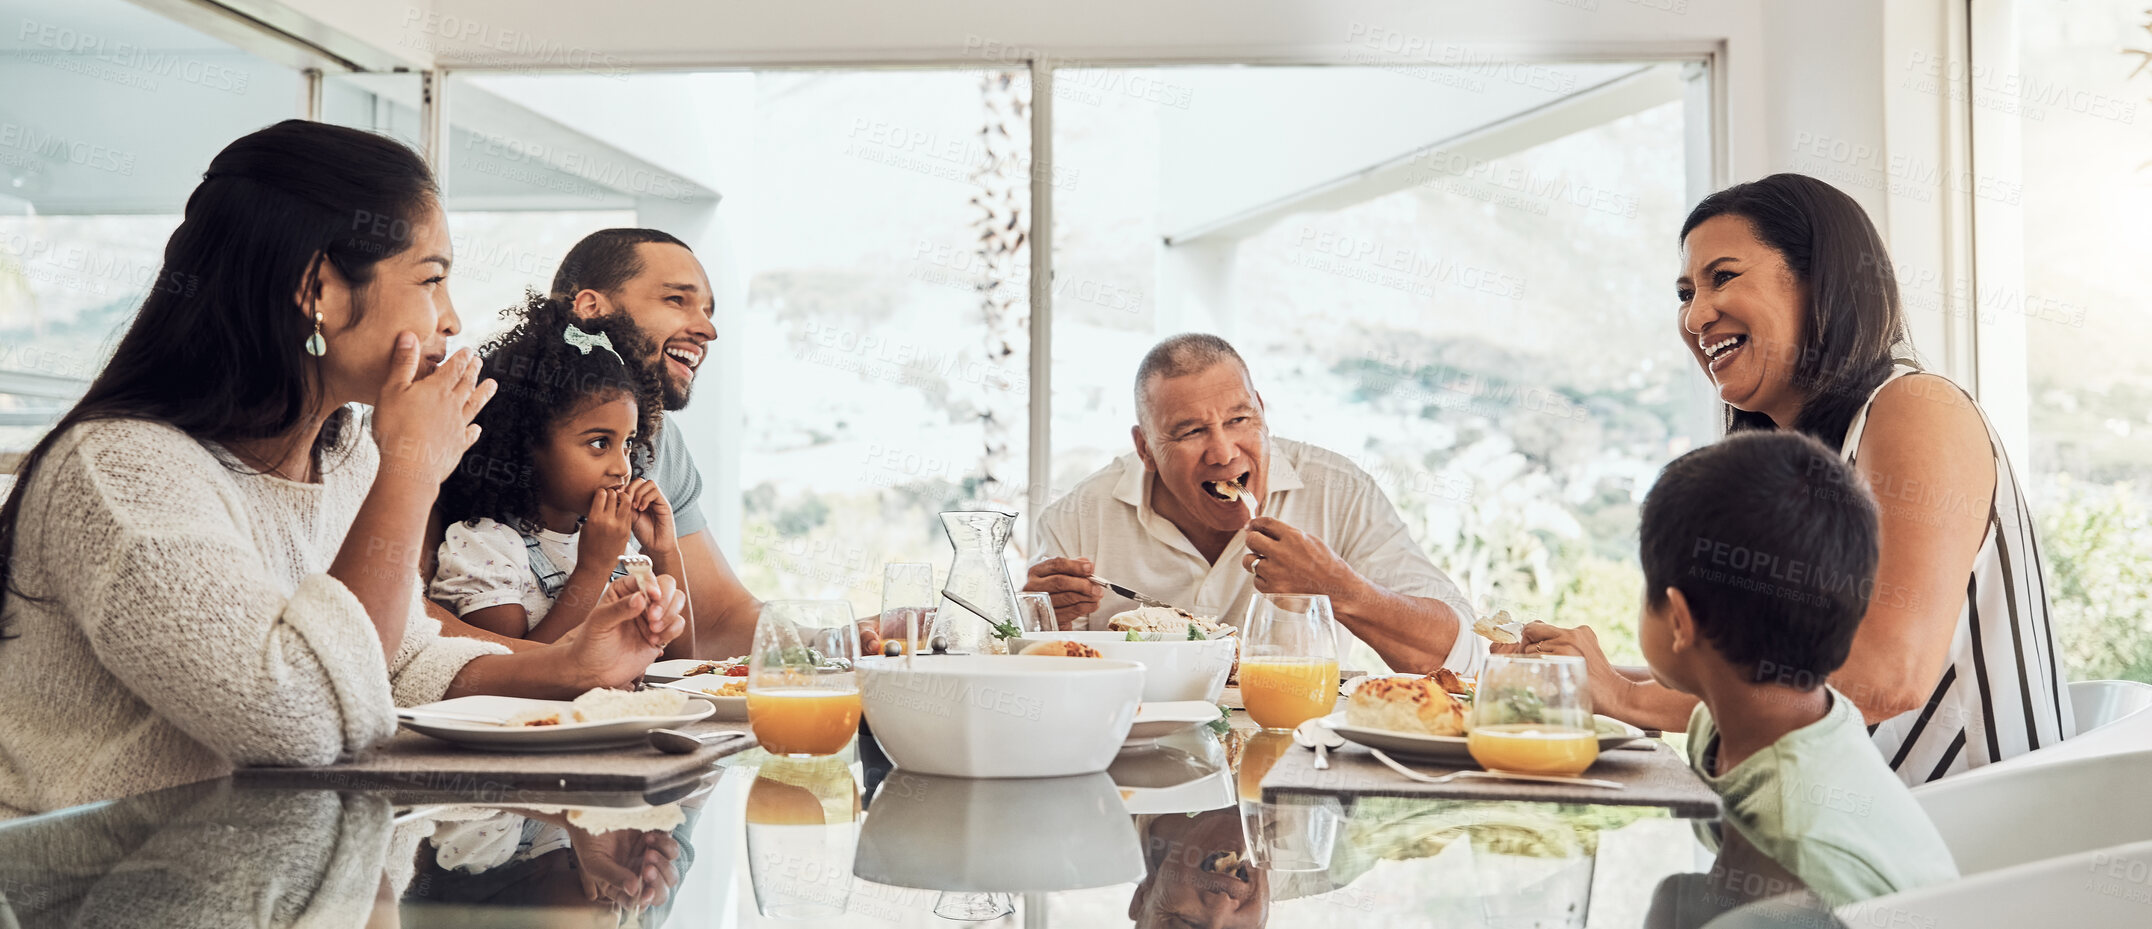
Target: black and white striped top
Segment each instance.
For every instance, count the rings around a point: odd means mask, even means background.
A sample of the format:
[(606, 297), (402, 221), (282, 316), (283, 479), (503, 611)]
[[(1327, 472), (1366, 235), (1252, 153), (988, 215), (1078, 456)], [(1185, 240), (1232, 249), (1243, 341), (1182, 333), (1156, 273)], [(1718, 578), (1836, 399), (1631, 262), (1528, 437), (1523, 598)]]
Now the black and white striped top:
[[(1996, 478), (1985, 534), (1967, 579), (1966, 598), (1951, 645), (1949, 662), (1923, 706), (1870, 727), (1874, 742), (1903, 782), (1916, 785), (2054, 744), (2075, 733), (2065, 674), (2050, 621), (2041, 560), (2032, 517), (1999, 438), (1981, 411), (1993, 454)], [(1874, 393), (1849, 425), (1840, 457), (1854, 463)], [(1884, 384), (1919, 370), (1900, 363)]]

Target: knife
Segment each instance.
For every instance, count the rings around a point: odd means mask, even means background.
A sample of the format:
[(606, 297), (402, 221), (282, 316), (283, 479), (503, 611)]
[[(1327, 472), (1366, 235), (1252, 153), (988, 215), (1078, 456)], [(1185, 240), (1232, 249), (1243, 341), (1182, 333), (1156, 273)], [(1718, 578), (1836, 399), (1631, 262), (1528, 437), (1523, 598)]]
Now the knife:
[(1140, 594), (1129, 588), (1107, 580), (1094, 574), (1089, 579), (1102, 584), (1114, 593), (1144, 605), (1169, 609), (1184, 613), (1182, 610), (1170, 603)]

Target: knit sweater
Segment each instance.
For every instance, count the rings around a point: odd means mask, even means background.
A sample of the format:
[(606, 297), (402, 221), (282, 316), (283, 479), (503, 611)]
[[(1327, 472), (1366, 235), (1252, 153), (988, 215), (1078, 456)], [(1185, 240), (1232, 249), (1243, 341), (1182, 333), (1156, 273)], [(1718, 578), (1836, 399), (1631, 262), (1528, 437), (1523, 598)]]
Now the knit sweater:
[(415, 583), (400, 649), (385, 665), (377, 630), (354, 593), (327, 572), (371, 485), (380, 459), (366, 422), (348, 422), (338, 446), (325, 450), (321, 483), (301, 483), (238, 469), (235, 460), (169, 426), (137, 420), (113, 420), (74, 426), (56, 442), (24, 487), (14, 546), (12, 587), (42, 600), (7, 595), (3, 614), (10, 640), (0, 641), (0, 818), (66, 807), (223, 775), (237, 766), (320, 765), (364, 749), (395, 733), (394, 707), (438, 700), (467, 661), (506, 649), (477, 639), (446, 637), (421, 607)]
[[(145, 795), (70, 815), (22, 823), (0, 833), (0, 926), (118, 929), (286, 929), (359, 928), (375, 910), (384, 875), (396, 866), (384, 857), (396, 850), (392, 806), (381, 795), (320, 790), (235, 790), (229, 781), (210, 781)], [(409, 858), (415, 841), (400, 846)]]

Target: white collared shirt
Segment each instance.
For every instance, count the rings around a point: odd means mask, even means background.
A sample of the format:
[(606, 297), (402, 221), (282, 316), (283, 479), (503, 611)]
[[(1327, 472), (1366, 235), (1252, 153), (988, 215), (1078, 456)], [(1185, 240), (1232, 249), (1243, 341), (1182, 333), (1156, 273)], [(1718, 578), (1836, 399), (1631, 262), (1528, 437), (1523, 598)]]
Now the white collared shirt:
[[(1255, 593), (1254, 577), (1241, 567), (1246, 531), (1236, 533), (1216, 562), (1207, 561), (1180, 529), (1150, 506), (1150, 478), (1139, 456), (1133, 450), (1088, 477), (1039, 516), (1040, 558), (1090, 557), (1099, 575), (1143, 594), (1239, 626)], [(1441, 600), (1461, 618), (1455, 641), (1443, 664), (1461, 674), (1475, 674), (1486, 651), (1483, 639), (1470, 631), (1473, 609), (1457, 585), (1428, 559), (1374, 479), (1343, 456), (1305, 443), (1276, 438), (1271, 458), (1267, 497), (1260, 512), (1318, 537), (1359, 575), (1398, 594)], [(1381, 659), (1340, 623), (1342, 667), (1381, 669)], [(1108, 591), (1090, 620), (1095, 625), (1138, 604)]]

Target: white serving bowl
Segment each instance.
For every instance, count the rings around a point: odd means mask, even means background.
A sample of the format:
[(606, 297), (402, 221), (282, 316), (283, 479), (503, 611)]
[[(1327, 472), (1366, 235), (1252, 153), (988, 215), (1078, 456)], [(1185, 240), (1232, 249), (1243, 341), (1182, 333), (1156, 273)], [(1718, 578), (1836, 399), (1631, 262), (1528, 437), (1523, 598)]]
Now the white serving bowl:
[(893, 769), (870, 799), (853, 864), (856, 876), (885, 885), (952, 892), (1045, 893), (1132, 883), (1144, 877), (1144, 864), (1133, 822), (1111, 778), (1099, 773), (1076, 777), (991, 780), (939, 777)]
[(1233, 636), (1201, 641), (1163, 637), (1156, 640), (1128, 641), (1124, 632), (1096, 631), (1033, 633), (1010, 640), (1010, 654), (1017, 654), (1034, 642), (1073, 641), (1096, 648), (1106, 659), (1132, 661), (1143, 664), (1146, 674), (1142, 699), (1147, 702), (1190, 701), (1219, 702), (1238, 649)]
[(1133, 724), (1143, 688), (1144, 668), (1135, 662), (1098, 659), (973, 655), (948, 655), (905, 658), (868, 658), (857, 662), (864, 715), (877, 742), (895, 765), (919, 774), (977, 778), (1059, 777), (1102, 772), (1110, 765)]

